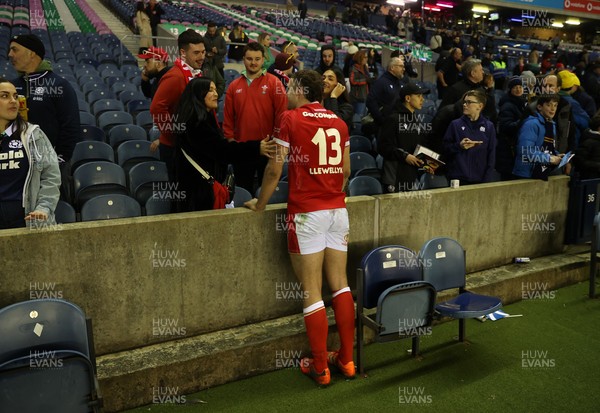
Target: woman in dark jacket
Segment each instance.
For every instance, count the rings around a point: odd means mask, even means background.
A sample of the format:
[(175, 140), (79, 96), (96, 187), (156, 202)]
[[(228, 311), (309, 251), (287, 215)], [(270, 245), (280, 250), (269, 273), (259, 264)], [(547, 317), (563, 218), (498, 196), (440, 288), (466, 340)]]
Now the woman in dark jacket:
[(237, 62), (243, 62), (243, 55), (244, 45), (242, 44), (247, 44), (249, 40), (248, 36), (244, 32), (242, 26), (236, 22), (233, 29), (229, 34), (229, 38), (232, 44), (230, 44), (228, 52), (228, 58), (230, 61), (233, 60)]
[(508, 92), (500, 101), (500, 107), (498, 121), (498, 131), (496, 153), (496, 170), (501, 174), (502, 180), (509, 180), (513, 179), (512, 171), (514, 166), (515, 158), (515, 148), (520, 126), (524, 118), (527, 101), (524, 95), (524, 91), (521, 76), (515, 76), (508, 81)]
[(273, 156), (275, 152), (275, 143), (267, 138), (261, 141), (238, 142), (225, 140), (217, 120), (215, 111), (218, 106), (218, 95), (214, 82), (206, 78), (197, 78), (191, 80), (182, 94), (176, 120), (179, 131), (176, 154), (176, 176), (179, 191), (185, 191), (185, 197), (177, 206), (177, 212), (208, 210), (213, 209), (214, 197), (212, 186), (187, 159), (184, 152), (217, 181), (222, 182), (225, 178), (228, 164), (245, 160), (252, 161), (262, 155), (269, 157)]
[(354, 111), (352, 104), (350, 103), (348, 94), (345, 87), (344, 77), (342, 72), (338, 67), (326, 70), (323, 74), (323, 82), (324, 86), (323, 91), (323, 106), (334, 113), (345, 122), (350, 130), (352, 129), (352, 123)]

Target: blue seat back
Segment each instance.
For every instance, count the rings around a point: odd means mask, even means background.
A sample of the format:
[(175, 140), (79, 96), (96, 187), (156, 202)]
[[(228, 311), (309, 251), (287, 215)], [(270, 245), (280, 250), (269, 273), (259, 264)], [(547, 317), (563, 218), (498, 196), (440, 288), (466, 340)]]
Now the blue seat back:
[(348, 187), (348, 196), (371, 195), (378, 195), (383, 193), (382, 187), (380, 182), (376, 178), (369, 176), (356, 176), (350, 180)]
[(141, 216), (141, 208), (138, 202), (134, 199), (126, 195), (120, 194), (110, 194), (108, 195), (100, 195), (91, 199), (84, 204), (81, 211), (81, 218), (82, 222), (86, 221), (101, 220), (120, 218), (136, 217)]
[(361, 262), (361, 268), (363, 272), (363, 307), (368, 308), (372, 308), (377, 305), (380, 295), (387, 289), (397, 284), (421, 280), (421, 272), (418, 257), (416, 253), (410, 249), (399, 245), (389, 245), (376, 248), (365, 255)]
[(427, 330), (421, 328), (432, 324), (436, 292), (433, 286), (429, 283), (422, 281), (417, 281), (394, 286), (389, 288), (382, 293), (378, 301), (378, 309), (375, 320), (385, 328), (379, 335), (387, 335), (414, 336), (427, 334)]
[(419, 254), (423, 272), (423, 280), (429, 282), (434, 285), (437, 292), (453, 288), (463, 288), (465, 285), (466, 266), (465, 261), (465, 252), (461, 245), (454, 239), (443, 237), (438, 237), (427, 241), (423, 246)]

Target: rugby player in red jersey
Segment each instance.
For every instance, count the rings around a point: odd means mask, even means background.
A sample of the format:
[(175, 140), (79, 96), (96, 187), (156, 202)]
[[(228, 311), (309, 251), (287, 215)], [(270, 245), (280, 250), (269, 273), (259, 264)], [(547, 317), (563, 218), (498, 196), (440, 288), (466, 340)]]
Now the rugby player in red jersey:
[[(289, 189), (287, 214), (289, 224), (288, 245), (292, 266), (305, 291), (303, 305), (304, 320), (313, 358), (304, 358), (301, 363), (301, 370), (321, 385), (330, 384), (330, 372), (327, 364), (335, 365), (346, 378), (355, 377), (355, 366), (353, 360), (354, 326), (354, 305), (346, 274), (347, 252), (349, 225), (343, 189), (350, 174), (349, 141), (348, 128), (344, 121), (321, 105), (323, 85), (321, 75), (311, 70), (303, 70), (292, 75), (287, 92), (289, 110), (282, 114), (279, 125), (274, 132), (274, 139), (278, 146), (278, 155), (271, 159), (266, 167), (259, 198), (247, 202), (245, 206), (255, 211), (264, 210), (279, 181), (284, 161), (287, 155)], [(328, 323), (321, 291), (324, 275), (333, 294), (333, 307), (341, 344), (339, 351), (327, 352)]]

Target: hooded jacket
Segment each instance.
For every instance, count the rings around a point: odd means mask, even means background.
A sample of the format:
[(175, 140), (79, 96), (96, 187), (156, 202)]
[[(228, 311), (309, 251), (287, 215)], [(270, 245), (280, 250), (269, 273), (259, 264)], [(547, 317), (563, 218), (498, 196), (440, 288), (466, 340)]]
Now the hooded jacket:
[[(550, 158), (551, 154), (545, 153), (540, 150), (544, 143), (545, 130), (545, 120), (539, 112), (528, 117), (523, 124), (519, 131), (519, 135), (516, 150), (515, 165), (513, 169), (513, 174), (525, 178), (531, 178), (535, 164), (550, 164)], [(555, 122), (552, 121), (555, 137), (557, 128)]]

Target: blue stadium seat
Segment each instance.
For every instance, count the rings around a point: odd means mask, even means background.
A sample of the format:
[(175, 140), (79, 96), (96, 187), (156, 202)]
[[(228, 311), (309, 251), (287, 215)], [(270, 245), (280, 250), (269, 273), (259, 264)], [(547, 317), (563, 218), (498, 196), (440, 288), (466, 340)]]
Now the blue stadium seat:
[(55, 217), (57, 224), (63, 224), (76, 222), (76, 212), (72, 205), (62, 200), (59, 200), (57, 206), (55, 210)]
[(348, 188), (348, 196), (371, 195), (378, 195), (383, 193), (382, 186), (380, 182), (376, 178), (369, 176), (356, 176), (349, 181)]
[(105, 161), (114, 163), (114, 153), (111, 146), (104, 142), (86, 141), (81, 141), (76, 144), (71, 159), (71, 173), (84, 163), (96, 161)]
[(97, 161), (83, 164), (75, 170), (73, 174), (74, 186), (74, 201), (76, 207), (80, 209), (84, 205), (86, 201), (98, 195), (111, 194), (128, 194), (124, 170), (118, 165), (104, 161)]
[(145, 205), (147, 201), (153, 194), (156, 187), (155, 183), (168, 182), (169, 180), (166, 164), (160, 161), (148, 161), (134, 165), (129, 171), (129, 187), (131, 196), (137, 200), (141, 205)]
[[(274, 191), (267, 204), (287, 203), (288, 197), (288, 182), (280, 181)], [(260, 195), (261, 188), (259, 187), (256, 192), (256, 197)]]
[(131, 124), (133, 123), (133, 117), (129, 113), (122, 111), (109, 111), (101, 114), (98, 118), (98, 125), (106, 134), (114, 126), (118, 125)]
[(151, 143), (147, 140), (130, 140), (121, 143), (117, 149), (117, 160), (119, 165), (123, 168), (126, 173), (135, 165), (144, 162), (158, 160), (160, 159), (158, 150), (151, 152)]
[(139, 204), (135, 199), (123, 194), (107, 194), (93, 197), (84, 204), (81, 211), (81, 218), (82, 222), (88, 221), (135, 217), (141, 216), (141, 208)]
[(147, 133), (142, 127), (132, 124), (128, 124), (124, 125), (117, 125), (110, 129), (108, 136), (108, 140), (110, 145), (116, 150), (120, 144), (126, 141), (135, 140), (147, 140)]

